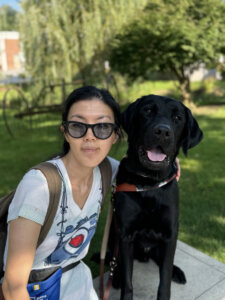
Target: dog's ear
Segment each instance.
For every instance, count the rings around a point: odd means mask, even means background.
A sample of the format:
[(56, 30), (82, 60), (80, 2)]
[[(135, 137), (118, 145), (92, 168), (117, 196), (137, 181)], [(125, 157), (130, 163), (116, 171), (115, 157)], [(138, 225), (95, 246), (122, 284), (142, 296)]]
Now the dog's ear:
[(130, 104), (122, 114), (121, 123), (122, 121), (122, 126), (125, 131), (128, 135), (130, 134), (133, 127), (133, 123), (135, 115), (136, 110), (137, 112), (137, 107), (139, 103), (143, 100), (143, 97), (136, 100), (136, 101)]
[(183, 153), (187, 156), (188, 149), (189, 149), (195, 146), (201, 141), (203, 137), (203, 133), (199, 127), (198, 123), (197, 122), (193, 116), (190, 110), (186, 107), (185, 106), (186, 120), (186, 125), (184, 131), (184, 135), (181, 146), (182, 144)]

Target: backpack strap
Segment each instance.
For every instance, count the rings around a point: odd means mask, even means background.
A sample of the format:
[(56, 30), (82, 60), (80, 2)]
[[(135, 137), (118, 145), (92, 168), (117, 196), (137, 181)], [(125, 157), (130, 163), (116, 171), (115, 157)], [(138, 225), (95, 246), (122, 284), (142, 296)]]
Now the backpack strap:
[[(0, 279), (4, 276), (3, 265), (4, 265), (3, 261), (5, 248), (7, 236), (7, 221), (8, 209), (11, 202), (14, 196), (15, 192), (15, 190), (14, 189), (11, 193), (4, 196), (0, 198)], [(1, 298), (1, 287), (0, 289), (0, 300)]]
[(48, 184), (49, 194), (49, 203), (44, 223), (41, 229), (41, 230), (37, 244), (37, 247), (43, 242), (47, 235), (51, 227), (56, 214), (59, 203), (61, 193), (62, 181), (62, 180), (59, 173), (57, 168), (54, 164), (47, 162), (43, 162), (31, 168), (32, 169), (37, 169), (39, 170), (43, 173), (46, 178)]
[(100, 173), (101, 171), (102, 187), (102, 202), (101, 207), (103, 207), (104, 201), (107, 194), (111, 186), (112, 174), (112, 169), (111, 164), (108, 158), (106, 157), (99, 165)]

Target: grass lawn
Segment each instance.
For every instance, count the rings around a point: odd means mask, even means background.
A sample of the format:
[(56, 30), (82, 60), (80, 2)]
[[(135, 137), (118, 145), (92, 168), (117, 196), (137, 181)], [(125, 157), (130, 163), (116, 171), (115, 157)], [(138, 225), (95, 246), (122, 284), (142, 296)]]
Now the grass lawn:
[(180, 231), (179, 238), (183, 241), (211, 256), (225, 263), (225, 202), (224, 204), (225, 196), (225, 175), (224, 170), (225, 160), (224, 156), (225, 142), (225, 107), (199, 108), (195, 114), (204, 133), (204, 138), (198, 146), (189, 151), (188, 158), (181, 156), (182, 175), (180, 181)]
[[(187, 159), (181, 152), (180, 157), (182, 172), (179, 184), (180, 188), (180, 224), (179, 239), (215, 258), (225, 263), (225, 241), (224, 237), (225, 227), (225, 206), (224, 202), (225, 194), (225, 175), (224, 171), (225, 159), (224, 153), (225, 145), (225, 106), (221, 105), (217, 106), (206, 106), (197, 108), (194, 113), (204, 133), (204, 139), (197, 147), (189, 151)], [(54, 154), (59, 153), (61, 146), (61, 135), (59, 131), (60, 115), (54, 115), (42, 116), (33, 120), (33, 130), (29, 130), (27, 123), (22, 126), (19, 125), (19, 121), (16, 122), (14, 128), (16, 136), (14, 139), (7, 134), (0, 111), (0, 196), (5, 194), (15, 187), (27, 169), (31, 166), (39, 162), (47, 159)], [(100, 247), (108, 203), (107, 200), (104, 209), (101, 215), (96, 234), (93, 239), (89, 253), (86, 259), (92, 270), (94, 278), (99, 274), (99, 266), (89, 260), (91, 256), (95, 252), (100, 251)], [(112, 156), (120, 160), (126, 154), (126, 142), (125, 140), (114, 146), (111, 152)]]
[(34, 118), (33, 123), (33, 128), (31, 131), (27, 122), (23, 123), (23, 121), (16, 121), (11, 124), (14, 125), (10, 127), (16, 138), (12, 138), (7, 132), (2, 119), (2, 112), (0, 109), (0, 183), (0, 196), (5, 194), (15, 188), (25, 172), (32, 166), (47, 159), (51, 156), (60, 152), (61, 148), (61, 142), (60, 140), (61, 134), (59, 130), (60, 116), (49, 115), (47, 119), (45, 115), (40, 118)]

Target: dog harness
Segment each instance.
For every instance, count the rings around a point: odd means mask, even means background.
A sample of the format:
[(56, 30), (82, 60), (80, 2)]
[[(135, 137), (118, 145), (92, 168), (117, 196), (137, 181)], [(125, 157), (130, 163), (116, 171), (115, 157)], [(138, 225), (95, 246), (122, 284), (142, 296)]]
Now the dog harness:
[(132, 184), (124, 183), (117, 185), (115, 189), (115, 193), (123, 191), (124, 192), (139, 192), (148, 191), (160, 188), (163, 186), (167, 185), (167, 184), (175, 179), (177, 175), (177, 173), (175, 173), (172, 177), (153, 186), (143, 186), (137, 185), (137, 186)]

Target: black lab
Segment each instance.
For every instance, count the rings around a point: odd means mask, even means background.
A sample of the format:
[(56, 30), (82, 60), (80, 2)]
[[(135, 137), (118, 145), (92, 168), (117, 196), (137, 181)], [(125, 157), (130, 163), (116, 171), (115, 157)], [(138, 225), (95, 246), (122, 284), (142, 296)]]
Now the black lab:
[(119, 191), (115, 195), (115, 216), (119, 231), (119, 250), (118, 265), (115, 271), (113, 284), (115, 288), (121, 286), (121, 300), (133, 300), (132, 275), (134, 258), (145, 261), (152, 257), (159, 266), (160, 279), (157, 296), (157, 300), (170, 300), (171, 279), (184, 284), (186, 280), (184, 273), (173, 264), (178, 232), (179, 200), (177, 179), (175, 179), (176, 169), (175, 159), (181, 147), (186, 156), (189, 149), (197, 145), (201, 140), (203, 135), (196, 121), (193, 117), (191, 111), (180, 102), (167, 97), (149, 95), (141, 98), (129, 105), (122, 116), (122, 125), (128, 136), (128, 148), (127, 155), (121, 162), (117, 178), (117, 187)]

